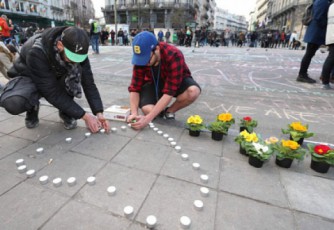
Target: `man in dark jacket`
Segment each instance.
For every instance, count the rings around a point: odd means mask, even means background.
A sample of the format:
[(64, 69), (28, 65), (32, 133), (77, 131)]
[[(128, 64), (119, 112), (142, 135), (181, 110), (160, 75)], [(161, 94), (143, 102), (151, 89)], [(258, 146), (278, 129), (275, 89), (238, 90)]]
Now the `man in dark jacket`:
[(321, 45), (325, 44), (325, 40), (327, 23), (327, 14), (328, 10), (331, 0), (313, 0), (313, 6), (312, 13), (313, 17), (311, 22), (307, 28), (305, 35), (304, 40), (307, 44), (306, 52), (302, 60), (298, 76), (296, 80), (300, 82), (312, 83), (316, 83), (315, 79), (310, 78), (308, 74), (308, 69), (312, 59), (318, 49)]
[[(64, 129), (72, 129), (76, 128), (77, 124), (76, 120), (81, 118), (85, 121), (86, 125), (93, 133), (98, 132), (101, 127), (109, 132), (109, 124), (105, 119), (103, 115), (103, 106), (99, 92), (94, 82), (93, 75), (88, 57), (89, 39), (85, 31), (75, 27), (54, 27), (46, 30), (42, 33), (34, 36), (27, 41), (21, 48), (20, 57), (15, 61), (13, 66), (8, 72), (9, 77), (13, 79), (7, 84), (7, 88), (1, 97), (1, 106), (5, 108), (11, 114), (16, 115), (26, 111), (26, 118), (25, 123), (27, 128), (35, 128), (39, 123), (38, 115), (39, 109), (39, 98), (44, 97), (47, 101), (58, 109), (60, 118), (64, 121)], [(95, 116), (85, 112), (83, 108), (74, 101), (74, 97), (81, 98), (82, 94), (81, 86), (92, 111)]]

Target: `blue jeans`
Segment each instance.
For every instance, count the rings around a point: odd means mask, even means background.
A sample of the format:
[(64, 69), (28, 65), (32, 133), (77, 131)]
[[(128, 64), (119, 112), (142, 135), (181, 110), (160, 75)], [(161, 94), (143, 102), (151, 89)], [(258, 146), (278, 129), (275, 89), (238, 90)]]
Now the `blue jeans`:
[(97, 34), (95, 35), (91, 35), (91, 40), (92, 48), (95, 53), (99, 54), (99, 35)]

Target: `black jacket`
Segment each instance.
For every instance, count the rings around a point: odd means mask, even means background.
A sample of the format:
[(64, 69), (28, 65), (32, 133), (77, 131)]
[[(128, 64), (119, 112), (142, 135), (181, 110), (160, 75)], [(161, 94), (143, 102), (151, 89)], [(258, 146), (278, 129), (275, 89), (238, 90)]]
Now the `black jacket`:
[[(61, 35), (62, 31), (67, 27), (56, 27), (45, 30), (42, 34), (33, 36), (22, 46), (19, 59), (18, 57), (13, 66), (8, 72), (9, 77), (23, 76), (31, 78), (35, 84), (41, 96), (45, 98), (48, 102), (69, 116), (79, 120), (85, 113), (82, 107), (78, 105), (68, 93), (65, 88), (65, 78), (67, 70), (61, 66), (55, 59), (54, 43), (56, 38)], [(103, 112), (103, 104), (98, 90), (94, 81), (89, 60), (88, 57), (84, 62), (80, 63), (79, 67), (82, 71), (81, 82), (82, 87), (88, 102), (93, 113)], [(42, 36), (42, 48), (34, 45), (36, 37)]]

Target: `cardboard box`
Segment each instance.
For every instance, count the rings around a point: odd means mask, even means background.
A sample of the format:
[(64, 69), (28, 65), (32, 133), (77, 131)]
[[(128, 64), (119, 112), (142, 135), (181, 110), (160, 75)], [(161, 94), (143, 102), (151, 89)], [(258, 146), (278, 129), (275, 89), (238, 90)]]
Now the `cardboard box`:
[(109, 107), (103, 111), (105, 112), (103, 113), (105, 118), (110, 120), (125, 121), (126, 121), (127, 116), (131, 115), (130, 114), (130, 107), (126, 106), (112, 105), (114, 106)]

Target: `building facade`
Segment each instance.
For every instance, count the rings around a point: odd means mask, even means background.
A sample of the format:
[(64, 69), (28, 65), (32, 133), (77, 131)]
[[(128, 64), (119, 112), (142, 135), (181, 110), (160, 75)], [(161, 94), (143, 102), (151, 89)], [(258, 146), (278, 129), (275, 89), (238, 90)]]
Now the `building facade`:
[(257, 0), (256, 3), (256, 9), (255, 11), (257, 23), (259, 28), (265, 28), (268, 22), (268, 16), (267, 18), (268, 10), (268, 4), (269, 0)]
[(305, 8), (308, 4), (312, 3), (312, 0), (270, 0), (270, 10), (268, 13), (270, 20), (270, 28), (278, 30), (282, 30), (286, 32), (289, 31), (297, 31), (301, 36), (303, 32), (302, 29), (302, 25), (301, 21)]
[(75, 25), (81, 27), (89, 27), (88, 22), (90, 18), (94, 18), (94, 10), (92, 0), (21, 0), (0, 0), (0, 14), (4, 14), (13, 21), (14, 24), (17, 24), (23, 27), (34, 25), (38, 27), (43, 28), (54, 26), (65, 25)]
[(104, 14), (106, 24), (127, 24), (130, 29), (142, 29), (165, 28), (179, 29), (188, 26), (194, 27), (197, 26), (201, 26), (209, 28), (213, 27), (214, 17), (214, 6), (216, 5), (215, 0), (105, 0), (105, 7), (102, 11)]
[(238, 15), (229, 13), (226, 9), (216, 8), (215, 12), (214, 29), (216, 31), (219, 33), (224, 32), (222, 31), (228, 30), (233, 32), (237, 32), (241, 31), (246, 32), (247, 30), (248, 25), (246, 21), (246, 17)]

